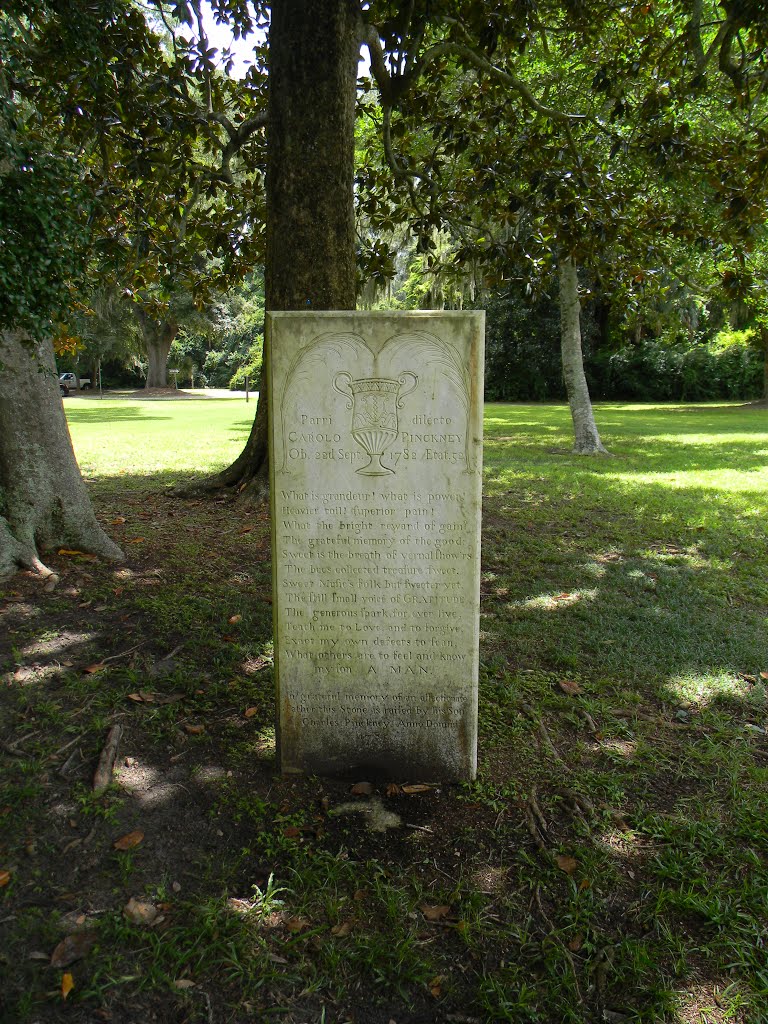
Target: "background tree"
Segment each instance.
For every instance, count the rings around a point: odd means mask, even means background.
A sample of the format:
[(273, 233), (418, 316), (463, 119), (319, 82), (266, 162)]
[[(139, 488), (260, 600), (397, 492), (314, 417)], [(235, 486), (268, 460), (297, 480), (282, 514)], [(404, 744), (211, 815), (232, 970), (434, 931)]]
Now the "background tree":
[(38, 549), (61, 544), (116, 558), (121, 554), (96, 522), (71, 446), (56, 380), (52, 338), (76, 291), (82, 287), (91, 226), (99, 211), (99, 198), (93, 187), (93, 153), (83, 146), (80, 121), (87, 116), (75, 96), (81, 88), (84, 104), (101, 124), (111, 116), (123, 91), (123, 61), (137, 60), (150, 44), (143, 21), (131, 9), (111, 0), (57, 6), (11, 1), (0, 13), (0, 43), (5, 58), (0, 76), (0, 231), (4, 240), (0, 262), (0, 275), (4, 296), (0, 317), (0, 575), (8, 575), (17, 564), (45, 571)]

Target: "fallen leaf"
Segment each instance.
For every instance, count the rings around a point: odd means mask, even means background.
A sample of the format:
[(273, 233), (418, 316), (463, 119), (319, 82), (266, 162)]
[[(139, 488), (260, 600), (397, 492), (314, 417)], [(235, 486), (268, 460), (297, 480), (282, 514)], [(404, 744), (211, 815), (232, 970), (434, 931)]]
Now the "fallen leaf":
[(90, 560), (95, 560), (96, 556), (92, 554), (83, 552), (75, 549), (65, 549), (63, 548), (58, 550), (57, 555), (84, 558)]
[(143, 701), (150, 703), (155, 701), (155, 693), (151, 691), (141, 690), (139, 694)]
[(128, 699), (131, 699), (132, 701), (141, 703), (144, 702), (144, 699), (139, 691), (128, 695)]
[(57, 968), (63, 968), (84, 957), (90, 952), (96, 942), (97, 934), (93, 929), (73, 932), (69, 934), (56, 946), (51, 955), (50, 966)]
[(223, 642), (230, 643), (234, 643), (237, 639), (236, 635), (231, 634), (226, 634), (221, 637)]
[(429, 983), (429, 990), (432, 996), (437, 999), (442, 995), (442, 985), (445, 980), (445, 976), (435, 976)]
[(577, 933), (567, 944), (569, 949), (573, 952), (578, 952), (582, 948), (584, 940), (584, 936), (580, 933)]
[(119, 516), (114, 519), (111, 522), (112, 525), (121, 525), (126, 522), (126, 518), (122, 516)]
[(568, 875), (573, 875), (578, 867), (578, 863), (576, 859), (567, 855), (558, 855), (555, 859), (558, 868)]
[(401, 787), (401, 792), (411, 795), (431, 791), (433, 787), (427, 784), (406, 784)]
[(301, 831), (298, 827), (294, 826), (287, 826), (283, 831), (283, 835), (288, 838), (295, 838), (300, 837)]
[(97, 673), (102, 670), (106, 667), (103, 663), (95, 663), (85, 667), (82, 671), (85, 674), (93, 674)]
[(125, 541), (125, 543), (130, 544), (139, 544), (144, 542), (146, 538), (140, 537), (136, 538), (131, 538)]
[(345, 921), (334, 926), (331, 930), (331, 934), (340, 938), (346, 937), (351, 933), (353, 925), (350, 921)]
[(308, 919), (296, 916), (288, 919), (284, 922), (288, 931), (294, 933), (298, 933), (310, 927), (311, 923)]
[(578, 887), (579, 891), (584, 891), (590, 888), (591, 882), (587, 879), (582, 879)]
[(0, 870), (0, 887), (3, 887), (9, 884), (11, 877), (11, 872), (7, 870)]
[(402, 791), (401, 786), (395, 783), (388, 783), (385, 790), (385, 795), (388, 797), (393, 797), (401, 794)]
[(581, 687), (578, 682), (567, 680), (558, 680), (558, 685), (564, 693), (570, 696), (581, 694), (583, 692)]
[(180, 979), (173, 982), (174, 988), (181, 990), (187, 990), (196, 987), (196, 983), (189, 979)]
[(159, 913), (158, 909), (155, 905), (148, 901), (137, 900), (132, 897), (128, 902), (123, 909), (124, 916), (134, 924), (143, 925), (151, 925), (156, 919)]
[(205, 726), (201, 724), (190, 724), (188, 723), (184, 725), (184, 729), (188, 734), (193, 735), (199, 735), (205, 732)]
[(241, 614), (235, 614), (228, 618), (228, 623), (232, 625), (238, 624), (242, 622), (242, 618), (243, 618)]
[(144, 833), (138, 830), (135, 830), (117, 839), (113, 844), (113, 847), (118, 850), (123, 851), (134, 848), (140, 844), (144, 838)]
[(253, 527), (247, 526), (242, 528), (238, 531), (240, 535), (243, 535), (248, 533), (252, 531)]
[(768, 672), (766, 671), (760, 671), (760, 677), (764, 680), (768, 680)]
[(364, 889), (359, 889), (354, 892), (353, 896), (353, 900), (358, 901), (365, 900), (368, 894), (368, 891)]
[(250, 707), (245, 710), (244, 715), (245, 718), (250, 718), (254, 716), (258, 711), (258, 707)]
[(448, 905), (432, 905), (422, 904), (419, 908), (427, 920), (435, 922), (444, 920), (451, 913), (451, 907)]
[(374, 792), (374, 788), (372, 784), (368, 782), (358, 782), (351, 787), (350, 792), (352, 795), (361, 796), (369, 796)]
[(72, 974), (68, 972), (65, 972), (62, 978), (61, 991), (62, 997), (65, 1001), (69, 994), (74, 988), (74, 982)]

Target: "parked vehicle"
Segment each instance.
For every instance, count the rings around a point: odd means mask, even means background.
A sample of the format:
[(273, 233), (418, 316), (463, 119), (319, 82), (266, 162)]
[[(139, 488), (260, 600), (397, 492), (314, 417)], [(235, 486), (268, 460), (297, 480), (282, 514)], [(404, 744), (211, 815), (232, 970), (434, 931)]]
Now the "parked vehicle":
[(91, 379), (87, 377), (80, 377), (78, 382), (78, 377), (72, 372), (65, 372), (60, 375), (59, 379), (59, 383), (64, 385), (69, 390), (83, 390), (91, 389)]

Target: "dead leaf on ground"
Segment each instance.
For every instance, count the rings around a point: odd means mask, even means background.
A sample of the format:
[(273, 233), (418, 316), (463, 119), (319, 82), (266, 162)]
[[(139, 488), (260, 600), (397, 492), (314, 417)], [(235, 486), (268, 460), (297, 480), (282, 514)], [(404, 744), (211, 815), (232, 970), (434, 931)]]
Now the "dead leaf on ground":
[(232, 643), (236, 641), (237, 637), (233, 634), (225, 634), (221, 636), (222, 642), (228, 643)]
[(228, 622), (231, 625), (235, 625), (241, 623), (243, 616), (240, 614), (235, 614), (229, 617)]
[(95, 560), (97, 556), (96, 555), (84, 552), (74, 549), (65, 549), (63, 548), (58, 550), (57, 555), (71, 557), (78, 557), (90, 560)]
[(205, 732), (205, 726), (202, 724), (194, 724), (186, 723), (184, 726), (184, 730), (191, 735), (199, 735)]
[(182, 990), (187, 990), (196, 987), (196, 983), (189, 979), (180, 979), (173, 982), (173, 986), (177, 989)]
[(62, 997), (65, 1000), (74, 988), (74, 981), (71, 973), (67, 972), (62, 977), (61, 991)]
[(419, 908), (427, 920), (435, 922), (444, 920), (451, 913), (451, 907), (448, 905), (432, 905), (422, 904)]
[(150, 925), (157, 919), (159, 912), (158, 907), (148, 901), (138, 900), (132, 897), (128, 902), (123, 909), (124, 916), (133, 923), (139, 925)]
[(258, 707), (248, 707), (244, 712), (244, 717), (249, 718), (253, 717), (258, 711)]
[(579, 683), (571, 680), (558, 680), (558, 685), (564, 693), (570, 696), (581, 694), (583, 691)]
[(0, 870), (0, 887), (3, 887), (9, 884), (11, 877), (11, 872), (7, 870)]
[(573, 875), (577, 869), (578, 863), (576, 859), (568, 855), (558, 855), (555, 859), (558, 868), (568, 875)]
[(301, 829), (295, 826), (289, 826), (283, 829), (283, 835), (288, 838), (296, 838), (301, 836)]
[(144, 838), (144, 833), (139, 830), (135, 830), (117, 839), (113, 844), (114, 849), (122, 851), (134, 848), (140, 844)]
[(567, 944), (569, 949), (573, 952), (578, 952), (582, 948), (584, 940), (584, 936), (580, 933), (577, 933)]
[(125, 543), (130, 544), (139, 544), (144, 542), (146, 538), (140, 537), (135, 538), (126, 539)]
[(82, 671), (85, 674), (93, 674), (97, 673), (102, 670), (106, 667), (103, 663), (95, 663), (85, 667)]
[(442, 995), (442, 985), (446, 979), (445, 976), (435, 976), (429, 983), (429, 990), (432, 996), (437, 999)]
[(385, 795), (388, 797), (393, 797), (401, 794), (402, 792), (401, 786), (395, 783), (388, 783), (385, 789)]
[(768, 671), (762, 671), (760, 673), (759, 672), (760, 676), (763, 680), (768, 680)]
[(126, 522), (126, 518), (123, 516), (119, 516), (114, 519), (111, 522), (112, 525), (121, 525)]
[(347, 937), (351, 932), (353, 927), (352, 922), (346, 921), (338, 924), (331, 928), (331, 934), (339, 938)]
[(352, 795), (361, 796), (369, 796), (373, 794), (374, 788), (370, 782), (363, 781), (355, 784), (351, 787), (350, 792)]
[(240, 535), (243, 535), (248, 533), (252, 531), (253, 528), (251, 526), (247, 526), (242, 528), (238, 531)]
[(68, 935), (56, 946), (51, 955), (50, 966), (56, 968), (63, 968), (86, 956), (96, 943), (97, 932), (93, 929), (74, 932)]
[(292, 933), (299, 933), (307, 929), (311, 926), (311, 922), (305, 918), (296, 916), (287, 919), (284, 923), (287, 930)]
[(400, 787), (403, 794), (411, 795), (430, 791), (434, 788), (428, 784), (405, 784)]

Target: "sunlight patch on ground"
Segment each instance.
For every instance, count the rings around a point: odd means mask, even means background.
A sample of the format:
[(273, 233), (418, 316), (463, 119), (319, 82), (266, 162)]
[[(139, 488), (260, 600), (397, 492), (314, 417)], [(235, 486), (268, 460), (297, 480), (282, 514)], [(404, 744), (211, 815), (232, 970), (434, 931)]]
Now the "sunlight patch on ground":
[(505, 891), (509, 869), (505, 867), (495, 867), (491, 865), (484, 865), (475, 871), (472, 877), (473, 884), (482, 892), (488, 894), (495, 894)]
[[(80, 645), (86, 645), (97, 639), (97, 633), (70, 633), (64, 632), (53, 638), (40, 638), (30, 643), (21, 649), (21, 653), (25, 658), (39, 656), (50, 656), (67, 652), (70, 648)], [(57, 671), (61, 666), (56, 665), (51, 667)]]
[(672, 698), (680, 703), (705, 707), (718, 699), (725, 698), (743, 700), (744, 694), (744, 680), (731, 672), (725, 671), (719, 674), (706, 675), (694, 674), (679, 675), (671, 678), (667, 683), (666, 687)]
[(602, 740), (600, 744), (600, 749), (605, 752), (609, 752), (614, 755), (623, 757), (627, 760), (633, 760), (637, 752), (637, 741), (624, 739), (612, 739), (610, 740)]
[(720, 469), (713, 470), (697, 469), (669, 472), (650, 471), (646, 472), (631, 471), (626, 473), (616, 472), (603, 474), (605, 479), (623, 485), (629, 490), (636, 490), (639, 485), (647, 484), (680, 490), (693, 489), (701, 489), (722, 492), (746, 492), (763, 493), (768, 487), (768, 467), (760, 467), (743, 471)]
[(520, 609), (540, 611), (553, 611), (572, 606), (582, 601), (587, 601), (591, 602), (597, 600), (599, 592), (597, 589), (581, 589), (568, 592), (548, 593), (524, 600), (512, 602), (505, 607), (509, 609)]

